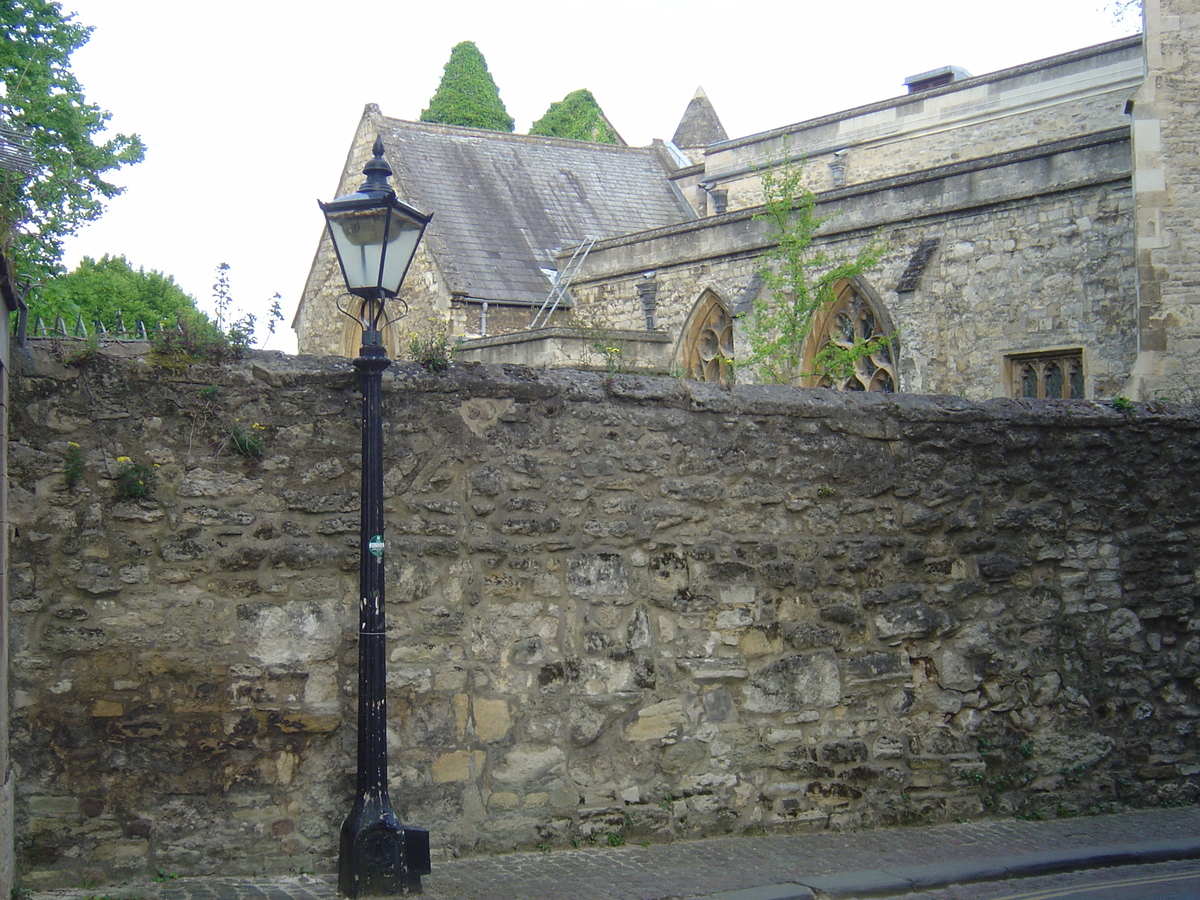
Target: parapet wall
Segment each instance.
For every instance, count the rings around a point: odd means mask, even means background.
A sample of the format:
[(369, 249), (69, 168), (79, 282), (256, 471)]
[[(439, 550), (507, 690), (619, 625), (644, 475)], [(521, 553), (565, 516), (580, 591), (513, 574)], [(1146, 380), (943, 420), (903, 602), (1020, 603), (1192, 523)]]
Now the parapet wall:
[[(944, 397), (849, 395), (771, 387), (722, 388), (665, 379), (462, 365), (438, 377), (401, 364), (384, 376), (392, 799), (404, 821), (430, 829), (436, 854), (648, 840), (765, 827), (851, 828), (984, 815), (1067, 816), (1121, 806), (1194, 802), (1200, 790), (1198, 556), (1200, 529), (1200, 415), (1195, 408), (1140, 407), (1128, 413), (1090, 402), (970, 402)], [(261, 354), (226, 366), (173, 367), (99, 356), (77, 371), (38, 351), (12, 386), (12, 755), (17, 772), (18, 854), (25, 886), (72, 885), (140, 874), (328, 870), (353, 788), (359, 424), (356, 379), (347, 361)], [(156, 478), (152, 499), (115, 499), (118, 470), (147, 463)], [(262, 441), (262, 459), (239, 455), (234, 434)], [(78, 443), (83, 467), (68, 465)]]

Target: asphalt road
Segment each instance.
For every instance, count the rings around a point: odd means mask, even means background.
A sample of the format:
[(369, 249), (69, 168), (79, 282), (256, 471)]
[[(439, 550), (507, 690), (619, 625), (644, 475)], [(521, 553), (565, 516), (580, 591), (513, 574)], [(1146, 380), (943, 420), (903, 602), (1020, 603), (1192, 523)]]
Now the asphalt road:
[(1077, 871), (1051, 876), (955, 886), (939, 890), (904, 895), (898, 900), (1200, 900), (1200, 861), (1181, 861), (1155, 865), (1133, 866)]

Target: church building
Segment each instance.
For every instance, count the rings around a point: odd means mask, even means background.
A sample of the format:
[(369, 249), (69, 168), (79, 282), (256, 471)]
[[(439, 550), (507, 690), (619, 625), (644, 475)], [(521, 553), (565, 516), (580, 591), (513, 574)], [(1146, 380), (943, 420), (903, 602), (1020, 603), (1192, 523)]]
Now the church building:
[[(382, 136), (398, 196), (434, 216), (402, 291), (409, 312), (386, 337), (392, 355), (404, 357), (409, 333), (437, 325), (458, 341), (460, 360), (656, 372), (701, 380), (752, 380), (753, 373), (735, 366), (747, 354), (744, 326), (764, 288), (760, 274), (772, 242), (762, 213), (764, 168), (799, 164), (825, 222), (816, 248), (841, 259), (874, 243), (883, 248), (880, 264), (837, 287), (835, 304), (816, 313), (802, 371), (825, 343), (896, 335), (844, 377), (798, 376), (797, 383), (849, 389), (946, 393), (969, 397), (1195, 399), (1194, 366), (1200, 323), (1200, 196), (1193, 190), (1200, 165), (1192, 112), (1200, 101), (1200, 69), (1189, 55), (1200, 36), (1200, 15), (1184, 0), (1146, 0), (1145, 33), (977, 77), (951, 66), (908, 77), (898, 97), (731, 140), (702, 89), (696, 92), (671, 140), (638, 149), (391, 119), (369, 104), (352, 141), (339, 193), (355, 191), (376, 134)], [(301, 353), (357, 355), (358, 327), (335, 310), (341, 280), (327, 236), (322, 238), (295, 321)]]

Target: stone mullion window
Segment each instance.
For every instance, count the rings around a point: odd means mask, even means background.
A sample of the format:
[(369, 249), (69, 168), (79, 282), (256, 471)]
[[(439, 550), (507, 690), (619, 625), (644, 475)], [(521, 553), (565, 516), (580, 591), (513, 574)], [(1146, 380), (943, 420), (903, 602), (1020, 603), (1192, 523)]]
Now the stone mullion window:
[(1047, 354), (1008, 357), (1011, 392), (1014, 397), (1037, 399), (1082, 399), (1085, 395), (1081, 349)]

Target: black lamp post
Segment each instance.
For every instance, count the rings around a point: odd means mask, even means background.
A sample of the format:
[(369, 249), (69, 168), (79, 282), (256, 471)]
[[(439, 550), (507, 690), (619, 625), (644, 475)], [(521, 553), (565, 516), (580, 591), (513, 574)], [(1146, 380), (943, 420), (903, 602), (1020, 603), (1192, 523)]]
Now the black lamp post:
[(362, 398), (362, 466), (360, 536), (360, 599), (357, 775), (356, 800), (341, 829), (337, 892), (346, 897), (381, 896), (421, 892), (421, 875), (431, 872), (428, 831), (401, 825), (390, 804), (387, 773), (385, 617), (384, 613), (383, 468), (381, 389), (382, 372), (391, 364), (382, 342), (382, 329), (397, 316), (389, 317), (385, 301), (395, 298), (430, 217), (397, 199), (388, 179), (392, 172), (383, 155), (383, 141), (377, 136), (372, 158), (363, 169), (366, 179), (358, 192), (321, 205), (349, 293), (359, 300), (357, 310), (338, 308), (360, 322), (363, 332), (360, 354), (353, 362), (360, 375)]

